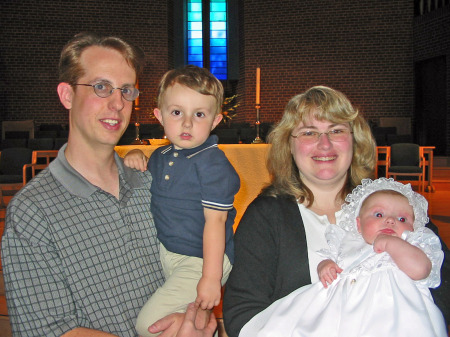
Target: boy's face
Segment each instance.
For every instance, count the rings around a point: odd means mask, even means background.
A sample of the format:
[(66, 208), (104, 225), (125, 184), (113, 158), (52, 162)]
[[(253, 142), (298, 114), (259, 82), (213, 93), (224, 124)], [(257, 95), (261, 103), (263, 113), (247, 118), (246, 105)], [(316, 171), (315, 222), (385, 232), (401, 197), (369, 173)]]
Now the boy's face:
[(216, 114), (216, 104), (215, 97), (211, 95), (204, 95), (176, 82), (173, 86), (168, 87), (164, 94), (161, 107), (154, 110), (155, 115), (163, 126), (166, 136), (176, 149), (185, 149), (194, 148), (204, 143), (212, 131), (222, 119), (222, 114)]
[(413, 231), (414, 215), (413, 209), (406, 197), (399, 195), (394, 195), (382, 193), (377, 193), (368, 197), (361, 209), (359, 217), (357, 217), (357, 228), (367, 243), (372, 244), (377, 236), (382, 234), (400, 237), (405, 230)]

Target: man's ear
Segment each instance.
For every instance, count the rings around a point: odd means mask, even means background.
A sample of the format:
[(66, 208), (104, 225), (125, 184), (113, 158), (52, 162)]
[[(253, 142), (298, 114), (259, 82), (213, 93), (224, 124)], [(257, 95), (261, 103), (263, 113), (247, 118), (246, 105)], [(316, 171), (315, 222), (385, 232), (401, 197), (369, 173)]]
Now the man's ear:
[(153, 112), (155, 116), (158, 120), (162, 126), (164, 126), (162, 116), (161, 110), (158, 108), (154, 108)]
[(222, 113), (220, 113), (216, 115), (213, 122), (211, 129), (211, 131), (218, 125), (223, 118), (223, 117)]
[(61, 102), (65, 108), (70, 110), (72, 106), (73, 90), (72, 86), (69, 84), (65, 82), (60, 82), (57, 88), (58, 95)]

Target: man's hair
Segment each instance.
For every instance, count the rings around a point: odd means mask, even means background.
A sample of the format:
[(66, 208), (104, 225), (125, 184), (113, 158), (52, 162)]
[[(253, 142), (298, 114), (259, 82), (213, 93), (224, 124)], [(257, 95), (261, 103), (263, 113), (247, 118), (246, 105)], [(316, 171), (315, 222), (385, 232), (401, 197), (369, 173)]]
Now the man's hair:
[(295, 96), (288, 102), (281, 120), (269, 135), (268, 139), (271, 144), (267, 161), (267, 167), (272, 178), (272, 183), (263, 193), (270, 195), (287, 194), (302, 202), (307, 201), (310, 206), (313, 202), (315, 197), (303, 182), (291, 152), (292, 132), (301, 122), (305, 123), (314, 119), (338, 124), (343, 123), (348, 123), (352, 132), (353, 142), (353, 155), (352, 162), (348, 170), (346, 183), (337, 197), (344, 200), (346, 195), (354, 188), (361, 183), (362, 179), (372, 177), (374, 172), (376, 146), (369, 126), (357, 109), (353, 107), (351, 103), (343, 93), (325, 86), (315, 86), (303, 93)]
[(92, 46), (97, 46), (118, 51), (124, 57), (127, 62), (136, 72), (136, 79), (141, 74), (145, 63), (145, 56), (143, 51), (139, 48), (132, 45), (119, 37), (109, 36), (103, 36), (88, 32), (84, 32), (76, 35), (65, 45), (61, 53), (59, 65), (59, 80), (73, 85), (77, 83), (79, 78), (83, 76), (85, 71), (81, 65), (80, 60), (83, 51)]
[(223, 101), (224, 90), (220, 81), (205, 68), (201, 68), (193, 65), (188, 65), (182, 68), (170, 70), (164, 74), (159, 84), (157, 98), (157, 106), (161, 108), (166, 90), (177, 83), (185, 86), (203, 95), (210, 95), (214, 97), (216, 101), (216, 114), (220, 114)]

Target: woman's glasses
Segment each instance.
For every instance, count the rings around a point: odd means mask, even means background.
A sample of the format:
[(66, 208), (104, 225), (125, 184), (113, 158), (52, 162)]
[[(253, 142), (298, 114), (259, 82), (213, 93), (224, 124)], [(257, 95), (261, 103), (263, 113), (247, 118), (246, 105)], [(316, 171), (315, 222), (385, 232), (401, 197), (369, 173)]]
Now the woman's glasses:
[(295, 135), (291, 135), (292, 137), (297, 139), (301, 144), (312, 144), (317, 143), (322, 135), (327, 135), (329, 142), (340, 142), (347, 141), (349, 134), (354, 133), (346, 128), (335, 128), (337, 129), (332, 129), (327, 132), (320, 132), (308, 130), (302, 131)]

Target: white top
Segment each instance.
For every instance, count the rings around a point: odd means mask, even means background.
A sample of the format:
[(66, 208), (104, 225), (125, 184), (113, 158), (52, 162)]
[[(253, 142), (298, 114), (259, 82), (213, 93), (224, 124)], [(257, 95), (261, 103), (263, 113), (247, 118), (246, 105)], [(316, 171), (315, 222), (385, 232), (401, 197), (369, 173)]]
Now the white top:
[[(317, 269), (318, 264), (324, 259), (323, 255), (319, 255), (318, 251), (328, 249), (328, 244), (325, 235), (325, 230), (330, 223), (326, 215), (319, 215), (307, 208), (302, 204), (298, 204), (301, 215), (303, 220), (306, 236), (310, 274), (312, 283), (318, 282), (319, 280)], [(339, 222), (342, 211), (339, 211), (335, 213), (336, 220)]]

